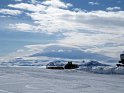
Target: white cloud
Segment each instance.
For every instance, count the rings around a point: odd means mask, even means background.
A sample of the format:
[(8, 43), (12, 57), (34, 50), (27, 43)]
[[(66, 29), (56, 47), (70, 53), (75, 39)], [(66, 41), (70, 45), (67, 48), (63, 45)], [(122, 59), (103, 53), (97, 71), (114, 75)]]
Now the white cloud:
[(31, 1), (34, 5), (36, 2), (36, 0), (31, 0)]
[(9, 4), (8, 6), (13, 8), (26, 10), (30, 11), (37, 12), (43, 11), (46, 7), (42, 5), (38, 4), (36, 5), (24, 3), (21, 3), (17, 4), (13, 5), (15, 4)]
[[(110, 12), (102, 11), (93, 11), (89, 12), (83, 11), (72, 11), (67, 9), (63, 9), (56, 7), (55, 7), (52, 5), (46, 6), (41, 4), (37, 4), (33, 5), (33, 4), (20, 3), (20, 4), (9, 5), (9, 7), (17, 8), (26, 10), (33, 11), (33, 13), (27, 13), (26, 12), (27, 16), (31, 17), (34, 22), (37, 26), (36, 28), (34, 25), (35, 30), (39, 31), (40, 32), (48, 33), (62, 32), (66, 30), (67, 31), (72, 30), (70, 31), (85, 30), (89, 30), (92, 32), (104, 33), (115, 34), (122, 34), (124, 33), (123, 30), (124, 26), (123, 28), (124, 20), (123, 22), (124, 16), (124, 11), (119, 11), (115, 12), (109, 11)], [(54, 4), (55, 1), (56, 2), (55, 5), (59, 5), (57, 4), (60, 3), (59, 6), (64, 6), (68, 5), (58, 0), (48, 0), (50, 1), (45, 1), (42, 3), (47, 4), (47, 3)]]
[(13, 29), (17, 29), (18, 30), (27, 32), (31, 31), (35, 29), (35, 26), (24, 23), (18, 23), (16, 24), (9, 24), (9, 27)]
[[(109, 11), (110, 12), (102, 11), (90, 11), (92, 12), (79, 11), (77, 12), (66, 9), (62, 9), (57, 7), (55, 7), (52, 5), (51, 5), (47, 7), (41, 4), (35, 4), (37, 5), (23, 3), (19, 3), (21, 4), (9, 5), (10, 7), (22, 9), (26, 10), (33, 11), (33, 13), (27, 13), (26, 12), (27, 16), (31, 17), (34, 22), (37, 26), (36, 28), (34, 25), (35, 30), (39, 31), (40, 32), (49, 33), (62, 32), (69, 31), (88, 30), (91, 32), (115, 34), (124, 34), (123, 30), (124, 26), (123, 28), (124, 20), (123, 22), (124, 16), (124, 11), (119, 11), (115, 12)], [(55, 1), (56, 2), (55, 5), (59, 3), (60, 3), (60, 6), (66, 6), (66, 4), (57, 0), (52, 0), (50, 1), (45, 1), (42, 3), (48, 4), (46, 3), (54, 4)]]
[(109, 7), (105, 9), (109, 11), (114, 11), (121, 10), (121, 8), (119, 7)]
[(121, 35), (117, 35), (105, 34), (103, 33), (99, 34), (95, 33), (97, 34), (80, 33), (75, 32), (73, 33), (65, 33), (65, 36), (67, 36), (63, 39), (58, 41), (58, 43), (61, 43), (66, 45), (70, 45), (77, 46), (83, 49), (86, 49), (83, 51), (87, 51), (85, 52), (89, 51), (89, 52), (102, 54), (110, 57), (118, 58), (118, 56), (124, 49), (122, 48), (124, 48), (123, 44), (124, 46), (123, 38), (124, 40), (123, 34)]
[(0, 19), (1, 18), (11, 17), (8, 15), (9, 16), (2, 15), (0, 15)]
[(23, 0), (14, 0), (17, 2), (21, 2)]
[(25, 51), (22, 49), (18, 49), (17, 52), (20, 52), (18, 53), (23, 52)]
[(88, 2), (88, 4), (93, 5), (99, 5), (99, 3), (97, 2)]
[(112, 46), (110, 47), (104, 46), (104, 48), (101, 48), (95, 47), (87, 49), (86, 51), (89, 51), (95, 53), (93, 52), (102, 53), (104, 55), (109, 56), (114, 58), (118, 58), (119, 59), (120, 52), (121, 54), (124, 49), (124, 46), (123, 45), (121, 46)]
[(59, 43), (67, 44), (70, 45), (79, 46), (84, 47), (82, 46), (86, 47), (90, 46), (95, 47), (93, 46), (97, 47), (95, 46), (99, 47), (100, 45), (102, 48), (102, 45), (113, 44), (119, 45), (121, 41), (123, 45), (124, 44), (123, 41), (123, 36), (119, 35), (103, 34), (105, 33), (101, 34), (103, 33), (99, 34), (94, 34), (84, 33), (74, 32), (72, 33), (65, 33), (66, 38), (59, 41)]
[[(124, 34), (123, 30), (123, 26), (124, 20), (123, 22), (124, 17), (122, 16), (124, 13), (123, 11), (115, 12), (96, 11), (90, 12), (75, 12), (67, 10), (58, 9), (50, 7), (46, 10), (45, 9), (46, 14), (40, 13), (28, 13), (27, 15), (31, 17), (35, 22), (35, 23), (39, 25), (37, 28), (42, 29), (38, 31), (44, 31), (48, 33), (60, 32), (61, 31), (67, 30), (67, 31), (71, 30), (72, 31), (76, 31), (80, 29), (85, 30), (90, 30), (92, 32), (96, 32), (100, 33), (100, 32), (104, 33), (117, 34)], [(64, 25), (61, 25), (62, 24)]]
[[(56, 58), (43, 57), (42, 56), (38, 57), (27, 57), (33, 54), (46, 52), (44, 50), (44, 49), (49, 48), (51, 48), (51, 52), (65, 52), (63, 51), (69, 52), (73, 52), (70, 50), (71, 48), (74, 49), (72, 48), (82, 51), (84, 50), (80, 49), (80, 47), (73, 46), (71, 45), (67, 45), (55, 43), (50, 43), (52, 44), (43, 44), (29, 45), (23, 46), (26, 48), (20, 49), (19, 49), (15, 52), (11, 53), (5, 57), (0, 57), (0, 62), (11, 60), (19, 57), (20, 59), (20, 57), (25, 59), (29, 59), (38, 60), (36, 59), (43, 60), (53, 60), (51, 59), (56, 60), (54, 59)], [(55, 49), (55, 50), (51, 47), (56, 46), (57, 46), (58, 49)], [(60, 59), (61, 58), (57, 58), (56, 59)], [(64, 49), (65, 46), (66, 49)], [(62, 48), (63, 46), (63, 50)]]
[[(9, 5), (9, 7), (12, 7), (17, 9), (21, 9), (25, 10), (32, 11), (31, 13), (27, 12), (24, 13), (33, 20), (35, 25), (26, 24), (24, 23), (10, 24), (10, 28), (16, 29), (20, 31), (43, 32), (41, 33), (51, 34), (55, 34), (55, 35), (60, 32), (64, 37), (58, 41), (56, 41), (60, 44), (71, 45), (81, 47), (79, 48), (85, 47), (88, 51), (102, 53), (100, 54), (104, 53), (105, 55), (114, 53), (115, 55), (119, 53), (121, 51), (117, 49), (121, 47), (122, 47), (124, 38), (124, 30), (123, 32), (124, 26), (123, 27), (124, 21), (124, 11), (105, 11), (101, 10), (97, 11), (91, 11), (89, 12), (81, 10), (74, 9), (73, 11), (68, 9), (69, 6), (71, 6), (71, 3), (70, 5), (60, 1), (61, 0), (48, 0), (50, 1), (45, 1), (40, 4), (39, 3), (34, 5), (35, 4), (25, 4), (27, 3), (13, 4)], [(119, 10), (120, 8), (118, 7), (114, 7), (116, 8), (109, 8), (106, 10), (115, 10), (113, 9)], [(36, 46), (34, 50), (38, 50), (36, 48)], [(112, 50), (115, 49), (115, 51)], [(110, 49), (111, 51), (108, 50)]]
[(58, 52), (64, 52), (66, 50), (60, 49), (59, 48)]
[(45, 1), (41, 4), (54, 7), (61, 8), (67, 8), (73, 5), (69, 3), (65, 4), (66, 3), (59, 1), (61, 0), (48, 0), (46, 1)]
[(0, 9), (0, 13), (5, 14), (14, 15), (18, 15), (22, 13), (22, 11), (17, 10), (5, 9)]

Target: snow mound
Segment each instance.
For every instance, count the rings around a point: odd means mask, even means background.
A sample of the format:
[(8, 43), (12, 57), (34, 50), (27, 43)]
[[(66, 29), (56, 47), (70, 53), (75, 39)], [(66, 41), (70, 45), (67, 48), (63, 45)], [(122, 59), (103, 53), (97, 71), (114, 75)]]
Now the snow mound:
[(107, 74), (123, 74), (124, 76), (124, 67), (114, 67), (108, 66), (110, 67), (98, 67), (92, 68), (92, 72), (96, 73)]
[(108, 66), (92, 66), (94, 67), (86, 66), (82, 66), (78, 69), (81, 70), (94, 73), (103, 74), (117, 74), (124, 75), (124, 67)]
[(60, 61), (54, 61), (49, 63), (45, 66), (64, 66), (65, 64)]
[(124, 75), (124, 67), (111, 66), (106, 64), (100, 63), (96, 61), (90, 61), (92, 62), (83, 63), (80, 65), (79, 66), (79, 70), (80, 70), (93, 73), (104, 74), (117, 74)]
[(89, 62), (81, 64), (81, 66), (109, 66), (109, 65), (97, 62), (98, 61), (93, 61)]

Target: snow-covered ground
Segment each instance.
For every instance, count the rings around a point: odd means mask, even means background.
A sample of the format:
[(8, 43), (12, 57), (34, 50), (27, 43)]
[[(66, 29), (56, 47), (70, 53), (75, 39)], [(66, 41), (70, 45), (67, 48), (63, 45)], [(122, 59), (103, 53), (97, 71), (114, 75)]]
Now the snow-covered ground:
[(110, 75), (104, 74), (95, 74), (82, 71), (78, 70), (49, 70), (44, 68), (32, 67), (0, 67), (0, 93), (123, 93), (124, 89), (124, 75), (108, 74)]

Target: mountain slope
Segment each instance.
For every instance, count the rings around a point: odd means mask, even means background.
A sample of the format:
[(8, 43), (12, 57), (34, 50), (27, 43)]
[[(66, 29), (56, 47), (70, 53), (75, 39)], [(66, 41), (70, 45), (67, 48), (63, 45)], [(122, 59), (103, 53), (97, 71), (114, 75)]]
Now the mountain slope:
[(88, 52), (85, 52), (85, 50), (81, 50), (81, 49), (74, 47), (64, 46), (60, 45), (62, 46), (58, 45), (53, 45), (46, 47), (41, 53), (39, 50), (39, 52), (30, 56), (31, 57), (37, 57), (44, 56), (49, 57), (60, 58), (75, 59), (86, 59), (97, 60), (102, 61), (100, 60), (104, 61), (102, 60), (112, 59), (112, 58), (101, 54)]

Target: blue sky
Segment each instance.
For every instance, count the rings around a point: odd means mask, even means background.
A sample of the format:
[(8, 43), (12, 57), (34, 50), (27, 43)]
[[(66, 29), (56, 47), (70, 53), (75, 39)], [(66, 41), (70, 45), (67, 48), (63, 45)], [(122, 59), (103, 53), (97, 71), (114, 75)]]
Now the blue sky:
[[(49, 52), (57, 51), (58, 50), (54, 50), (52, 46), (54, 45), (58, 46), (59, 44), (58, 52), (64, 52), (68, 50), (65, 48), (60, 47), (60, 45), (70, 47), (69, 52), (72, 48), (73, 51), (72, 47), (76, 48), (83, 52), (88, 53), (93, 53), (97, 55), (102, 55), (107, 57), (118, 58), (118, 55), (123, 51), (124, 47), (124, 30), (123, 32), (124, 26), (124, 1), (122, 0), (0, 0), (0, 53), (0, 57), (5, 56), (13, 54), (13, 56), (17, 56), (19, 54), (23, 54), (28, 55), (29, 51), (32, 51), (32, 53), (36, 52), (36, 50), (40, 52), (43, 51), (45, 52), (45, 48), (52, 47), (50, 51)], [(27, 47), (26, 51), (23, 49)]]

